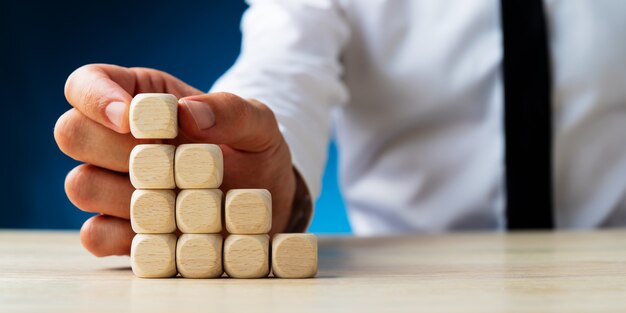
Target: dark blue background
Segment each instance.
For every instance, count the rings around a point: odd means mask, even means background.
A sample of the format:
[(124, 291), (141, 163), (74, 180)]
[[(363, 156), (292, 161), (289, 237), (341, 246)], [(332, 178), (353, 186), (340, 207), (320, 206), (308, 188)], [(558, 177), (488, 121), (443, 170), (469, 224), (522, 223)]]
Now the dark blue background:
[[(4, 142), (1, 159), (3, 165), (0, 212), (0, 228), (78, 228), (89, 215), (74, 208), (64, 195), (63, 184), (66, 173), (78, 163), (63, 155), (57, 148), (53, 138), (53, 128), (57, 118), (69, 108), (62, 94), (66, 77), (76, 68), (86, 63), (111, 63), (126, 66), (138, 66), (158, 68), (174, 75), (202, 90), (208, 90), (213, 82), (234, 62), (239, 51), (240, 39), (239, 22), (246, 5), (241, 1), (78, 1), (37, 1), (21, 0), (1, 4), (0, 35), (1, 41), (0, 62), (2, 105), (2, 131)], [(336, 149), (332, 146), (328, 168), (325, 174), (323, 196), (318, 200), (317, 212), (311, 230), (317, 232), (350, 232), (336, 182)]]

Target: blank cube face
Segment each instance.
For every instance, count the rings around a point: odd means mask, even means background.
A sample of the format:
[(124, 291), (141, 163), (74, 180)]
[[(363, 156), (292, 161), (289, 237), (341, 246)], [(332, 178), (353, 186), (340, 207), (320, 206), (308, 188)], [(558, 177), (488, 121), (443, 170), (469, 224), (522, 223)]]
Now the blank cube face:
[(190, 190), (181, 190), (176, 199), (176, 223), (180, 231), (184, 233), (219, 233), (222, 229), (221, 217), (222, 201), (222, 191), (218, 189), (190, 189)]
[(132, 185), (138, 189), (171, 189), (175, 188), (174, 173), (174, 154), (175, 148), (173, 145), (155, 144), (142, 144), (134, 147), (130, 154), (129, 167), (129, 174)]
[(175, 213), (175, 193), (171, 190), (135, 190), (131, 198), (131, 207), (130, 211), (131, 225), (134, 232), (139, 233), (171, 233), (176, 230)]
[(131, 102), (129, 117), (131, 132), (134, 137), (140, 139), (171, 139), (176, 137), (178, 129), (177, 116), (177, 98), (173, 95), (169, 94), (149, 93), (143, 93), (135, 96)]
[(175, 174), (176, 184), (180, 189), (203, 188), (217, 188), (221, 185), (223, 176), (223, 158), (221, 149), (218, 145), (208, 144), (184, 144), (177, 147), (175, 158)]
[(272, 207), (271, 193), (265, 189), (234, 189), (227, 192), (225, 203), (225, 220), (227, 231), (232, 234), (262, 234), (267, 233), (271, 230)]
[(272, 241), (272, 269), (274, 276), (281, 278), (310, 278), (315, 276), (317, 272), (318, 255), (317, 242), (317, 238), (311, 234), (276, 234)]
[(269, 236), (265, 234), (263, 235), (231, 235), (227, 237), (224, 243), (224, 254), (223, 252), (224, 271), (232, 278), (260, 278), (267, 277), (270, 269), (269, 262)]
[(175, 276), (177, 273), (175, 256), (176, 244), (177, 240), (175, 234), (138, 234), (133, 239), (131, 247), (131, 266), (134, 274), (139, 277), (144, 278), (166, 278)]
[(214, 278), (219, 277), (223, 274), (222, 261), (222, 238), (220, 234), (183, 234), (178, 239), (176, 251), (176, 256), (177, 268), (181, 275), (186, 278)]

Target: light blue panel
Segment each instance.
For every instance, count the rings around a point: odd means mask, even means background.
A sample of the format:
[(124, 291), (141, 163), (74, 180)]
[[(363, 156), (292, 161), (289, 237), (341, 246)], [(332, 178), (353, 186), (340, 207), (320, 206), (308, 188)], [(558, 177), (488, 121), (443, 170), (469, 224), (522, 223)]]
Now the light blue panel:
[(338, 157), (337, 149), (334, 143), (330, 143), (328, 159), (323, 179), (323, 187), (320, 198), (316, 202), (316, 211), (309, 231), (317, 233), (335, 233), (350, 234), (351, 230), (346, 213), (345, 205), (338, 186)]

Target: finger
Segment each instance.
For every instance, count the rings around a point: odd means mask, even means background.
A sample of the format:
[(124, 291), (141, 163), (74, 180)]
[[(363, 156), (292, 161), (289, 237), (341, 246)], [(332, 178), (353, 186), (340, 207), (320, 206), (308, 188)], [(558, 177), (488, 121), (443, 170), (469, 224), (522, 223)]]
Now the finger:
[(174, 76), (165, 72), (149, 68), (137, 67), (127, 68), (135, 78), (135, 83), (134, 90), (128, 90), (131, 94), (144, 93), (154, 92), (163, 93), (169, 93), (174, 95), (178, 98), (194, 95), (200, 95), (205, 93), (187, 84)]
[(65, 95), (69, 103), (89, 118), (111, 129), (121, 133), (129, 133), (128, 116), (128, 108), (132, 97), (131, 92), (133, 91), (135, 83), (135, 78), (127, 68), (111, 65), (91, 64), (80, 67), (76, 70), (68, 77), (65, 87)]
[(80, 231), (81, 242), (84, 247), (93, 254), (98, 257), (114, 255), (129, 255), (132, 241), (135, 234), (132, 229), (129, 220), (103, 215), (98, 215), (87, 220), (83, 225)]
[(68, 77), (65, 87), (65, 95), (69, 103), (92, 120), (120, 133), (128, 133), (130, 130), (128, 122), (128, 110), (131, 99), (135, 94), (147, 92), (164, 93), (170, 93), (180, 98), (186, 96), (203, 93), (176, 78), (164, 72), (146, 68), (128, 68), (107, 64), (90, 64), (77, 69)]
[(275, 146), (281, 139), (276, 120), (272, 111), (265, 105), (257, 101), (248, 101), (229, 93), (212, 93), (188, 97), (179, 100), (179, 126), (184, 135), (194, 140), (219, 144), (226, 144), (236, 149), (254, 152), (264, 151), (270, 147)]
[(60, 117), (55, 126), (54, 133), (55, 140), (62, 151), (69, 156), (77, 160), (95, 165), (112, 170), (122, 172), (128, 172), (128, 162), (130, 153), (134, 146), (137, 142), (129, 134), (121, 134), (111, 130), (93, 121), (76, 109), (71, 109)]
[(127, 175), (116, 173), (92, 165), (84, 164), (78, 166), (68, 173), (65, 182), (65, 191), (70, 201), (77, 207), (82, 210), (87, 212), (100, 213), (121, 218), (129, 219), (130, 201), (134, 189), (131, 184)]

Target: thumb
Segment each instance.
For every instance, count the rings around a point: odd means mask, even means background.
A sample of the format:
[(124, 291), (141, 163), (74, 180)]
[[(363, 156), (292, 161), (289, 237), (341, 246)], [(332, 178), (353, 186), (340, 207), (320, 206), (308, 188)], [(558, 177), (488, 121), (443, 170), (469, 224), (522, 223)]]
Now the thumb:
[(182, 133), (191, 139), (203, 142), (218, 144), (225, 144), (235, 149), (253, 152), (259, 152), (267, 150), (280, 142), (282, 137), (274, 115), (270, 108), (256, 100), (246, 100), (233, 94), (220, 92), (187, 97), (179, 99), (179, 126)]

